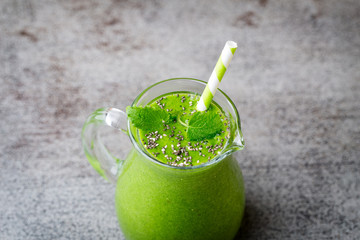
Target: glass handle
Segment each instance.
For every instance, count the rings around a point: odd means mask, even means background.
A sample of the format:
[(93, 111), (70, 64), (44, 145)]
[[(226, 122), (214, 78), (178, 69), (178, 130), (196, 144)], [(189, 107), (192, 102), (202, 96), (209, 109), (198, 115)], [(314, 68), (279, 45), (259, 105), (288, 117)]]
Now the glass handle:
[(81, 136), (82, 140), (82, 144), (87, 158), (90, 163), (93, 167), (100, 175), (106, 179), (111, 182), (116, 183), (119, 173), (120, 168), (124, 161), (116, 158), (110, 153), (101, 140), (99, 133), (102, 126), (109, 126), (116, 129), (121, 131), (127, 134), (127, 117), (126, 113), (118, 109), (114, 108), (101, 108), (92, 113), (87, 119), (83, 127)]

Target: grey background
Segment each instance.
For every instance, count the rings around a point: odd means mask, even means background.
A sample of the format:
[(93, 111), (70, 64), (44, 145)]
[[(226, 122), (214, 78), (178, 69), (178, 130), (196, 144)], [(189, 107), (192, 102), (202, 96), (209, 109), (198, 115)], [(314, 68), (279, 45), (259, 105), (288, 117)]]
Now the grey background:
[(158, 81), (174, 77), (192, 77), (207, 81), (226, 40), (238, 41), (238, 49), (220, 87), (233, 99), (240, 112), (247, 148), (235, 154), (243, 171), (247, 195), (244, 225), (236, 239), (360, 239), (360, 0), (315, 0), (293, 1), (282, 0), (172, 1), (97, 1), (0, 0), (0, 9), (0, 239), (117, 239), (120, 235), (114, 208), (114, 186), (101, 179), (86, 161), (80, 142), (80, 132), (87, 115), (99, 107), (111, 106), (123, 109), (146, 87)]

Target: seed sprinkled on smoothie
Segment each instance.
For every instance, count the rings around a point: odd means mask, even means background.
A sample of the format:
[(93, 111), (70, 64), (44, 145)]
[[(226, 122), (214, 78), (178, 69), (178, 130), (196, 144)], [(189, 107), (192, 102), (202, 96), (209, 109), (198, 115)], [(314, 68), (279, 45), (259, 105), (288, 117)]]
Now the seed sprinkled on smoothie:
[[(139, 130), (140, 138), (147, 152), (159, 161), (166, 163), (172, 166), (187, 167), (199, 165), (210, 160), (222, 151), (225, 145), (223, 143), (230, 135), (230, 122), (220, 108), (212, 102), (206, 113), (201, 113), (196, 110), (196, 102), (200, 99), (199, 95), (184, 93), (167, 94), (155, 100), (148, 106), (156, 108), (168, 114), (169, 118), (162, 120), (161, 127), (152, 131)], [(189, 136), (194, 130), (188, 127), (192, 124), (198, 124), (190, 119), (197, 117), (200, 114), (214, 114), (221, 119), (222, 125), (221, 129), (214, 135), (209, 138), (203, 139), (190, 140)], [(212, 120), (208, 120), (210, 121), (204, 125), (199, 122), (200, 125), (194, 128), (195, 132), (200, 133), (203, 131), (207, 132), (210, 125), (211, 126)], [(206, 128), (201, 128), (203, 126)]]

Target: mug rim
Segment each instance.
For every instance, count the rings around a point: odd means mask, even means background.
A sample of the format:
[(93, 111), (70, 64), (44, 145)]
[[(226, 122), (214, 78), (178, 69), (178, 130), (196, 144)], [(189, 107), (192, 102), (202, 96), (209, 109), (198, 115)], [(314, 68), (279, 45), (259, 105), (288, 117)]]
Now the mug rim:
[[(198, 169), (214, 165), (219, 162), (226, 157), (231, 153), (226, 154), (226, 152), (223, 152), (226, 149), (224, 148), (222, 152), (216, 156), (209, 161), (199, 165), (193, 166), (175, 166), (164, 163), (158, 160), (143, 149), (138, 145), (140, 144), (135, 138), (132, 133), (131, 128), (132, 125), (128, 118), (128, 133), (131, 141), (136, 150), (149, 160), (157, 164), (168, 168), (186, 170)], [(208, 82), (193, 78), (179, 77), (177, 78), (172, 78), (160, 81), (153, 84), (145, 89), (136, 97), (131, 105), (132, 106), (136, 105), (142, 96), (151, 89), (156, 86), (170, 81), (179, 80), (183, 80), (192, 81), (198, 83), (204, 84), (204, 88)], [(229, 96), (219, 88), (217, 90), (223, 95), (230, 104), (235, 113), (235, 121), (239, 129), (241, 136), (242, 134), (241, 127), (240, 116), (237, 109), (235, 105)]]

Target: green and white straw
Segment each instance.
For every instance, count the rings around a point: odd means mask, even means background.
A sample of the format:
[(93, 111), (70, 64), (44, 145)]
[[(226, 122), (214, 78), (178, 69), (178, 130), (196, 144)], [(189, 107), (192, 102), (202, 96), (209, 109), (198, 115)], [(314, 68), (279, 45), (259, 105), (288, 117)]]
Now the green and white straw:
[(200, 99), (197, 104), (197, 110), (200, 111), (204, 111), (209, 107), (218, 87), (226, 71), (226, 70), (230, 63), (237, 47), (237, 43), (232, 41), (227, 41), (225, 45), (213, 71), (203, 92)]

